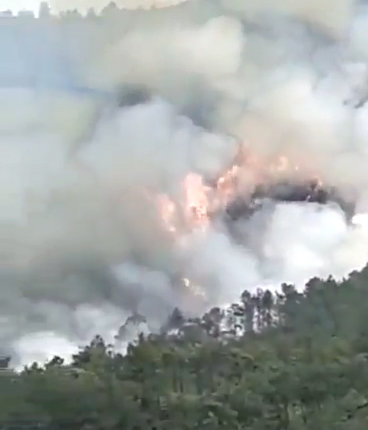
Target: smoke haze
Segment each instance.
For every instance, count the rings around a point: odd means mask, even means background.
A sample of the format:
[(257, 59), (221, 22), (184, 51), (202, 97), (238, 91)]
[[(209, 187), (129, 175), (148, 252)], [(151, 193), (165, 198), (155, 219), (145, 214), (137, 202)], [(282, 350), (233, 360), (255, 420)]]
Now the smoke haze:
[[(69, 15), (62, 18), (6, 19), (0, 31), (2, 63), (0, 74), (0, 265), (0, 338), (3, 351), (11, 353), (18, 364), (56, 354), (67, 355), (98, 332), (111, 341), (128, 315), (135, 311), (146, 315), (149, 330), (156, 330), (176, 305), (188, 312), (201, 312), (209, 306), (234, 301), (244, 289), (275, 288), (282, 282), (294, 282), (301, 288), (308, 277), (333, 275), (341, 278), (368, 262), (367, 195), (368, 130), (367, 7), (351, 1), (267, 1), (219, 1), (195, 0), (160, 9), (149, 9), (146, 2), (135, 2), (135, 11), (104, 9), (101, 17)], [(234, 161), (240, 146), (263, 163), (262, 168), (246, 165), (240, 175), (242, 193), (247, 196), (269, 171), (273, 160), (288, 159), (288, 168), (277, 168), (272, 177), (292, 181), (317, 178), (329, 187), (335, 187), (342, 199), (354, 202), (354, 217), (350, 218), (337, 203), (266, 201), (253, 215), (235, 220), (230, 227), (224, 217), (215, 217), (206, 229), (191, 229), (173, 237), (167, 234), (157, 202), (161, 195), (179, 203), (183, 197), (183, 180), (193, 172), (209, 183), (219, 177)], [(75, 6), (84, 14), (91, 6), (99, 13), (107, 4), (101, 0), (79, 0)], [(55, 0), (50, 4), (54, 12), (64, 11), (70, 2)], [(121, 0), (115, 4), (126, 9), (134, 2)]]

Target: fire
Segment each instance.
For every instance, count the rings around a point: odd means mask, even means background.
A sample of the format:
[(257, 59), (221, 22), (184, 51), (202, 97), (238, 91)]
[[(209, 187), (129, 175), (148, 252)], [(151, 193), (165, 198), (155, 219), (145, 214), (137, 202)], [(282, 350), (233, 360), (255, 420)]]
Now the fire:
[(210, 188), (205, 186), (202, 178), (199, 174), (189, 173), (184, 180), (184, 193), (185, 191), (184, 209), (186, 220), (190, 225), (202, 228), (206, 227), (209, 221), (208, 215), (209, 203), (208, 195)]
[[(322, 185), (321, 179), (305, 165), (305, 161), (301, 163), (283, 154), (261, 157), (247, 151), (242, 145), (233, 164), (220, 175), (213, 186), (206, 185), (204, 179), (201, 175), (192, 172), (186, 175), (183, 181), (180, 196), (178, 202), (166, 195), (159, 195), (158, 202), (160, 216), (166, 231), (176, 236), (182, 233), (199, 229), (205, 231), (210, 224), (210, 214), (223, 210), (236, 195), (244, 195), (244, 193), (252, 193), (256, 185), (264, 185), (292, 176), (296, 178), (316, 178), (318, 186)], [(249, 185), (244, 183), (244, 179), (250, 181)]]
[[(220, 213), (238, 196), (251, 197), (257, 189), (257, 185), (271, 186), (281, 180), (290, 179), (303, 181), (310, 178), (317, 188), (322, 186), (322, 180), (316, 175), (316, 171), (310, 168), (315, 163), (288, 157), (284, 153), (276, 156), (258, 156), (249, 152), (248, 154), (243, 146), (233, 164), (221, 173), (218, 178), (211, 186), (206, 184), (205, 180), (200, 174), (191, 172), (186, 175), (176, 195), (172, 196), (161, 194), (155, 200), (157, 204), (160, 218), (165, 231), (171, 236), (175, 244), (179, 249), (185, 247), (191, 236), (187, 236), (187, 232), (206, 232), (210, 225), (210, 221), (213, 214)], [(181, 284), (189, 294), (191, 298), (196, 298), (196, 302), (206, 300), (206, 292), (189, 277), (181, 277)], [(356, 219), (356, 225), (361, 220)]]
[(193, 173), (189, 173), (184, 179), (181, 193), (182, 197), (181, 201), (177, 203), (167, 195), (159, 195), (157, 199), (158, 208), (165, 230), (175, 235), (188, 230), (200, 229), (204, 230), (209, 223), (209, 198), (210, 188), (205, 185), (203, 179), (200, 175)]
[(216, 203), (223, 206), (227, 204), (233, 197), (235, 193), (236, 188), (237, 178), (239, 174), (240, 167), (238, 165), (234, 165), (221, 176), (218, 180), (216, 186), (217, 195), (217, 199)]

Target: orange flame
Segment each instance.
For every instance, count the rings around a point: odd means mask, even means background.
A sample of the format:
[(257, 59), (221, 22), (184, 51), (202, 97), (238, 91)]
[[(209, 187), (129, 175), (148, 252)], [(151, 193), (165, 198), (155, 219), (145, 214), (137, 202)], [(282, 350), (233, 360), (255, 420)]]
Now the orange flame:
[(202, 176), (196, 173), (189, 173), (183, 181), (182, 200), (177, 204), (166, 195), (159, 196), (158, 203), (161, 218), (167, 231), (176, 235), (182, 230), (206, 229), (209, 224), (209, 214), (221, 210), (237, 195), (245, 192), (240, 179), (246, 174), (246, 178), (251, 177), (253, 182), (253, 186), (272, 182), (289, 175), (301, 175), (305, 178), (315, 178), (320, 186), (323, 182), (308, 168), (283, 154), (272, 157), (260, 157), (246, 151), (242, 145), (232, 165), (220, 175), (213, 188), (206, 185)]
[(189, 173), (184, 180), (184, 191), (185, 195), (184, 206), (184, 210), (186, 221), (191, 226), (205, 227), (209, 221), (208, 217), (209, 203), (208, 194), (211, 188), (204, 186), (203, 179), (199, 174)]
[[(309, 167), (315, 164), (309, 161), (290, 158), (283, 154), (275, 156), (267, 156), (263, 157), (248, 153), (242, 147), (232, 165), (222, 173), (212, 187), (206, 185), (203, 177), (196, 173), (189, 173), (183, 180), (180, 197), (177, 201), (165, 194), (159, 195), (156, 200), (159, 212), (165, 231), (171, 235), (176, 244), (182, 247), (185, 243), (186, 237), (184, 233), (195, 230), (206, 231), (210, 223), (211, 214), (223, 210), (238, 195), (244, 195), (244, 193), (252, 193), (257, 185), (270, 185), (276, 181), (291, 177), (303, 180), (308, 179), (313, 180), (317, 187), (322, 187), (322, 180), (315, 174), (315, 170)], [(206, 300), (206, 291), (188, 277), (182, 277), (181, 281), (183, 286), (191, 298), (196, 297), (195, 302)], [(243, 182), (250, 181), (250, 184)]]

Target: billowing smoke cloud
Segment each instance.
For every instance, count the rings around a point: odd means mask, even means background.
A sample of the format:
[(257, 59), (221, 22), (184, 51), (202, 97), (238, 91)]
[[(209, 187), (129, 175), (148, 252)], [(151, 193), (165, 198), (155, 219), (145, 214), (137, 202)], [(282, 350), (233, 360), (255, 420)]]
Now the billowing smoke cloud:
[[(368, 78), (366, 45), (368, 14), (363, 6), (347, 1), (268, 1), (254, 2), (192, 0), (169, 8), (129, 11), (105, 9), (102, 17), (71, 15), (38, 20), (19, 18), (3, 29), (0, 41), (4, 66), (0, 71), (0, 232), (1, 278), (0, 301), (0, 337), (2, 348), (22, 362), (58, 353), (67, 355), (98, 332), (112, 342), (119, 327), (132, 312), (146, 315), (148, 330), (156, 330), (175, 305), (189, 312), (202, 312), (206, 307), (235, 300), (245, 288), (276, 287), (282, 282), (294, 282), (301, 287), (310, 276), (344, 276), (368, 261), (367, 206), (367, 153)], [(238, 179), (242, 183), (233, 197), (249, 199), (257, 185), (272, 181), (286, 180), (290, 183), (318, 178), (325, 188), (334, 187), (340, 201), (282, 201), (268, 196), (246, 216), (228, 217), (225, 210), (212, 217), (205, 229), (188, 229), (169, 235), (158, 203), (163, 196), (178, 205), (183, 201), (183, 183), (188, 174), (200, 175), (204, 184), (212, 184), (234, 161), (240, 147), (260, 162), (245, 164)], [(105, 2), (80, 0), (81, 13), (92, 7), (103, 9)], [(64, 10), (68, 3), (54, 0), (53, 10)], [(352, 202), (353, 213), (347, 213), (341, 201)]]

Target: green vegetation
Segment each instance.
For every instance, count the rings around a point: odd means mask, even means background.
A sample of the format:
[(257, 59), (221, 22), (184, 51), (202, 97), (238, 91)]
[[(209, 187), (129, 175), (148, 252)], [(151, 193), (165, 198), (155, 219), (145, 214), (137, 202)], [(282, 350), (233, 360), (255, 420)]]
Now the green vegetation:
[(359, 273), (355, 273), (343, 282), (311, 280), (303, 293), (298, 293), (293, 286), (283, 285), (281, 294), (259, 291), (255, 296), (245, 291), (239, 303), (226, 310), (213, 309), (200, 319), (186, 320), (176, 309), (161, 334), (139, 339), (135, 345), (130, 345), (125, 356), (114, 353), (99, 336), (74, 357), (72, 365), (66, 365), (57, 356), (42, 368), (34, 364), (18, 375), (3, 369), (0, 381), (0, 421), (3, 428), (21, 428), (32, 423), (34, 428), (124, 430), (241, 430), (366, 430), (368, 426), (368, 268)]

